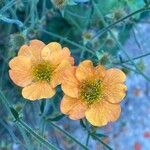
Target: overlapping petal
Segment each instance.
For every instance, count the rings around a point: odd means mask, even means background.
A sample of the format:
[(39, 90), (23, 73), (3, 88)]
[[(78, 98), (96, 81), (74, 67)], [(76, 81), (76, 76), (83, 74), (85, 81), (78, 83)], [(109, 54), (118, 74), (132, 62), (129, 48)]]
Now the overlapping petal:
[(95, 67), (94, 72), (94, 78), (96, 79), (103, 80), (103, 78), (104, 78), (106, 73), (106, 69), (103, 67), (105, 66), (99, 65)]
[(94, 69), (93, 64), (90, 60), (86, 60), (82, 62), (81, 62), (77, 68), (76, 71), (76, 75), (77, 79), (81, 82), (87, 79), (89, 79), (93, 78), (94, 74)]
[(49, 56), (50, 58), (53, 52), (57, 52), (61, 51), (62, 48), (60, 44), (56, 42), (52, 42), (50, 43), (44, 47), (41, 53), (43, 59), (45, 60), (49, 60)]
[(53, 47), (53, 50), (46, 46), (47, 47), (43, 47), (45, 48), (43, 49), (41, 54), (43, 59), (46, 61), (47, 61), (56, 66), (60, 64), (63, 60), (68, 60), (72, 65), (74, 64), (74, 60), (70, 55), (70, 50), (67, 48), (60, 49), (62, 48), (58, 45), (60, 44), (54, 44), (57, 46), (55, 50)]
[(79, 82), (76, 78), (75, 76), (76, 68), (77, 67), (72, 67), (68, 68), (65, 72), (63, 77), (63, 81), (62, 86), (61, 86), (64, 93), (69, 96), (75, 98), (77, 98), (79, 94)]
[(70, 96), (64, 96), (61, 102), (60, 108), (62, 113), (69, 115), (69, 118), (75, 120), (83, 118), (85, 116), (85, 112), (87, 108), (87, 105), (79, 100), (79, 99), (68, 97)]
[(23, 45), (20, 49), (18, 53), (18, 55), (27, 56), (25, 57), (29, 57), (33, 60), (31, 61), (37, 61), (41, 60), (41, 53), (42, 49), (46, 46), (45, 45), (42, 41), (38, 40), (31, 40), (29, 44), (30, 45)]
[(51, 81), (51, 86), (54, 88), (58, 85), (62, 83), (65, 70), (67, 70), (70, 66), (71, 68), (71, 65), (69, 61), (67, 60), (63, 60), (65, 61), (62, 61), (54, 71)]
[(24, 45), (22, 46), (21, 46), (20, 50), (19, 48), (18, 56), (25, 56), (31, 58), (32, 56), (32, 52), (29, 46), (28, 45)]

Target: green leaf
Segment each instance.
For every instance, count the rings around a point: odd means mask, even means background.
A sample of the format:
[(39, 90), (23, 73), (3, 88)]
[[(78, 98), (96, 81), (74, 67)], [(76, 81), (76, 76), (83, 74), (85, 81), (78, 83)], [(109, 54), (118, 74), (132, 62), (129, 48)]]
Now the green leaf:
[[(131, 12), (133, 12), (139, 9), (140, 8), (144, 7), (145, 3), (144, 0), (137, 0), (139, 1), (135, 0), (126, 0), (126, 1)], [(140, 15), (140, 14), (135, 15), (137, 16), (132, 16), (134, 17), (132, 18), (139, 19)]]
[(45, 120), (50, 121), (58, 121), (62, 119), (65, 115), (63, 114), (60, 115), (53, 118), (48, 118)]
[(19, 115), (17, 111), (12, 107), (10, 107), (11, 112), (16, 120), (18, 120), (19, 119)]
[(75, 31), (77, 32), (77, 28), (79, 32), (82, 32), (87, 26), (89, 24), (91, 11), (91, 7), (87, 7), (83, 5), (75, 5), (73, 6), (67, 6), (65, 9), (64, 17), (68, 22), (70, 24), (74, 27), (75, 27)]
[(103, 0), (95, 0), (96, 4), (99, 9), (101, 9), (102, 13), (105, 15), (110, 14), (108, 13), (112, 13), (111, 12), (115, 7), (116, 9), (116, 5), (118, 4), (117, 1), (119, 0), (108, 0), (110, 1), (106, 0), (105, 1)]
[(104, 137), (108, 137), (108, 136), (100, 133), (96, 133), (95, 135), (101, 138)]
[[(65, 37), (68, 32), (70, 32), (71, 28), (71, 26), (64, 18), (60, 17), (52, 17), (51, 19), (47, 21), (47, 24), (45, 28), (48, 32), (51, 32), (60, 36)], [(50, 41), (57, 41), (60, 39), (51, 35), (49, 36), (45, 34), (43, 34), (41, 38), (46, 42), (48, 43)]]

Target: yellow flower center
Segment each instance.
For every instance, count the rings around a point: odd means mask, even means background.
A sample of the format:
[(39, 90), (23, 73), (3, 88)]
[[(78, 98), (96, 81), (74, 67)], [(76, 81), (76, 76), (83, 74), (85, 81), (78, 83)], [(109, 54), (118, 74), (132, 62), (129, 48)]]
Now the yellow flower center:
[(47, 62), (42, 62), (33, 67), (33, 75), (35, 80), (38, 81), (45, 81), (50, 82), (53, 72), (54, 68), (53, 69), (52, 65)]
[(80, 95), (81, 99), (88, 103), (89, 104), (93, 104), (91, 103), (99, 101), (102, 95), (102, 82), (99, 80), (93, 80), (89, 81), (86, 81), (82, 82), (80, 89), (81, 90)]

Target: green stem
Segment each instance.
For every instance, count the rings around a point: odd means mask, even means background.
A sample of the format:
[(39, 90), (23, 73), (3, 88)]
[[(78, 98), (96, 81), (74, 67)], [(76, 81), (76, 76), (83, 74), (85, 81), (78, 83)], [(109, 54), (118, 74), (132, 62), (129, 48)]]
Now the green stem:
[[(141, 55), (130, 59), (135, 60), (136, 60), (150, 55), (150, 53), (148, 53)], [(121, 62), (115, 62), (112, 64), (119, 64), (117, 65), (127, 63), (131, 61), (129, 59)]]
[[(46, 124), (45, 123), (44, 116), (46, 104), (46, 99), (42, 101), (40, 105), (41, 117), (41, 136), (44, 137), (45, 126)], [(43, 150), (44, 148), (42, 144), (39, 145), (39, 150)]]
[(7, 99), (4, 95), (2, 91), (0, 89), (0, 99), (8, 111), (12, 114), (10, 109), (11, 105), (7, 100)]
[[(141, 51), (143, 51), (143, 47), (142, 47), (140, 42), (137, 37), (135, 31), (134, 27), (132, 30), (134, 39), (138, 47)], [(135, 23), (134, 24), (135, 26)]]
[(86, 146), (88, 146), (89, 141), (90, 137), (90, 133), (88, 133), (87, 136), (86, 142)]
[(45, 145), (47, 147), (52, 150), (58, 150), (58, 149), (46, 140), (41, 136), (39, 135), (30, 128), (25, 122), (20, 119), (17, 121), (22, 127), (23, 128), (28, 132), (34, 136), (40, 143)]
[(23, 138), (26, 146), (27, 148), (28, 149), (33, 150), (33, 148), (30, 140), (25, 131), (24, 129), (23, 131), (23, 127), (22, 129), (17, 123), (17, 127), (18, 127)]
[(49, 121), (48, 123), (58, 130), (63, 133), (73, 141), (77, 143), (79, 145), (85, 150), (89, 150), (86, 146), (81, 143), (71, 135), (67, 132), (55, 124)]
[(134, 69), (133, 69), (130, 67), (126, 66), (122, 64), (121, 66), (124, 68), (125, 68), (133, 72), (138, 74), (138, 71)]
[(91, 136), (101, 143), (102, 145), (103, 143), (103, 147), (104, 146), (109, 150), (114, 150), (104, 142), (99, 138), (95, 135), (93, 134), (91, 134)]
[[(90, 137), (90, 128), (91, 126), (86, 119), (84, 119), (85, 121), (85, 127), (87, 131), (86, 146), (88, 146), (89, 141)], [(84, 125), (84, 121), (82, 119), (83, 123)]]
[[(123, 46), (121, 44), (117, 39), (110, 29), (111, 28), (107, 29), (107, 30), (116, 42), (119, 49), (121, 49), (127, 57), (131, 63), (135, 68), (146, 80), (150, 82), (150, 78), (145, 75), (136, 65), (135, 63), (130, 57), (126, 51), (127, 50), (124, 50)], [(107, 24), (100, 10), (101, 9), (98, 9), (94, 1), (93, 0), (93, 4), (96, 10), (98, 15), (99, 15), (99, 18), (100, 16), (104, 24), (104, 26), (107, 26)], [(145, 9), (144, 10), (149, 8), (144, 8), (143, 9), (139, 9), (142, 10)], [(140, 11), (138, 10), (138, 12), (142, 12)]]
[(0, 11), (0, 14), (4, 13), (6, 11), (10, 8), (17, 3), (17, 0), (13, 0), (11, 1), (4, 6)]
[(33, 29), (34, 29), (35, 25), (36, 18), (35, 15), (35, 10), (37, 6), (36, 7), (37, 3), (36, 0), (32, 0), (31, 3), (30, 14), (31, 12), (31, 23), (30, 28)]
[[(19, 114), (15, 114), (18, 112), (13, 108), (13, 111), (12, 111), (12, 107), (8, 100), (7, 99), (4, 95), (2, 91), (0, 89), (0, 99), (2, 103), (3, 103), (6, 108), (14, 118), (15, 120), (16, 118), (16, 123), (21, 125), (22, 129), (23, 128), (28, 132), (40, 142), (50, 149), (53, 150), (58, 150), (57, 148), (47, 141), (48, 140), (39, 135), (35, 132), (23, 121), (19, 118)], [(12, 112), (14, 111), (16, 112)]]
[(91, 49), (89, 49), (75, 42), (61, 36), (51, 32), (49, 32), (43, 29), (40, 29), (41, 31), (47, 34), (56, 38), (60, 38), (59, 39), (68, 43), (72, 45), (82, 49), (83, 50), (85, 50), (94, 55), (95, 55), (94, 51)]
[(135, 68), (146, 80), (150, 82), (150, 78), (143, 73), (137, 66), (135, 63), (130, 57), (127, 52), (126, 52), (122, 46), (119, 41), (117, 41), (116, 37), (111, 33), (113, 38), (114, 38), (118, 46), (124, 53), (127, 57), (131, 63)]
[(42, 14), (41, 19), (42, 21), (42, 17), (43, 17), (47, 14), (45, 13), (46, 11), (46, 0), (43, 0), (42, 10)]
[[(41, 134), (42, 132), (42, 137), (44, 137), (44, 133), (46, 126), (44, 120), (42, 120), (42, 126), (41, 131), (42, 129)], [(40, 147), (41, 149), (39, 150), (43, 150), (44, 149), (42, 145), (40, 145)]]
[(7, 130), (11, 137), (12, 137), (13, 141), (14, 142), (21, 145), (23, 148), (24, 146), (24, 149), (28, 150), (27, 145), (26, 145), (21, 141), (20, 140), (17, 136), (16, 138), (16, 136), (13, 130), (12, 131), (10, 124), (9, 126), (7, 122), (7, 125), (4, 120), (0, 119), (0, 123), (3, 127), (3, 129), (4, 127), (6, 131)]
[(111, 24), (107, 26), (96, 34), (91, 40), (92, 41), (96, 38), (100, 37), (101, 36), (106, 32), (111, 29), (116, 25), (121, 22), (122, 22), (127, 19), (133, 16), (134, 15), (135, 15), (139, 13), (145, 12), (146, 11), (150, 11), (150, 10), (149, 6), (148, 8), (146, 7), (144, 8), (142, 8), (126, 16)]

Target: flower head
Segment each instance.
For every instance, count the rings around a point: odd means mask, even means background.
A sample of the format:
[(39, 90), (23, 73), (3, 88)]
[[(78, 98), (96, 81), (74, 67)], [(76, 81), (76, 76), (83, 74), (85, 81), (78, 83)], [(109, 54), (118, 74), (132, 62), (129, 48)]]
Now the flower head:
[(52, 0), (52, 2), (56, 8), (61, 8), (65, 6), (68, 2), (68, 0)]
[(113, 121), (117, 120), (120, 114), (121, 110), (119, 103), (120, 103), (125, 96), (125, 92), (127, 88), (124, 84), (124, 83), (126, 76), (121, 70), (114, 68), (106, 70), (103, 66), (99, 65), (95, 67), (93, 65), (91, 61), (90, 60), (86, 60), (82, 62), (81, 62), (79, 66), (77, 67), (71, 67), (65, 71), (63, 83), (62, 81), (62, 90), (63, 90), (65, 94), (61, 102), (60, 110), (61, 108), (62, 113), (69, 115), (70, 118), (74, 120), (80, 119), (84, 117), (93, 125), (96, 126), (101, 126), (106, 125), (109, 121)]
[(52, 97), (55, 93), (55, 87), (60, 84), (61, 84), (62, 80), (63, 73), (66, 68), (74, 64), (74, 60), (73, 59), (70, 55), (70, 50), (66, 47), (62, 48), (60, 44), (56, 42), (52, 42), (47, 45), (46, 45), (42, 42), (38, 40), (34, 40), (30, 41), (29, 45), (23, 45), (20, 49), (18, 53), (18, 56), (12, 59), (9, 63), (10, 68), (9, 73), (10, 77), (14, 83), (18, 85), (19, 86), (23, 87), (22, 94), (24, 98), (31, 100), (33, 100)]

